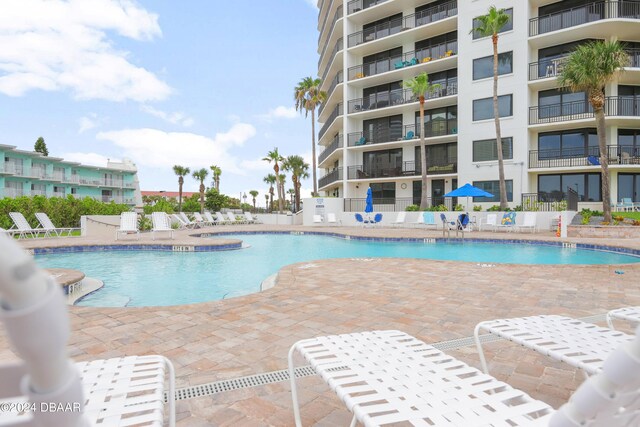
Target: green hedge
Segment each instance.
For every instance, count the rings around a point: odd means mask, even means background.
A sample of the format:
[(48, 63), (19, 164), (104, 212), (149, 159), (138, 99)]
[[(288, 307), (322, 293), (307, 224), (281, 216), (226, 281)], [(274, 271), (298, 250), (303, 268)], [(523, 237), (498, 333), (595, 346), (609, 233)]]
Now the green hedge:
[(34, 213), (41, 212), (47, 213), (54, 224), (59, 227), (79, 227), (80, 223), (80, 217), (83, 215), (118, 215), (123, 212), (130, 211), (130, 207), (124, 204), (106, 203), (87, 197), (83, 199), (77, 199), (70, 195), (65, 198), (48, 198), (44, 196), (9, 198), (0, 199), (0, 227), (7, 229), (11, 227), (13, 223), (9, 216), (9, 212), (21, 212), (33, 228), (39, 225)]

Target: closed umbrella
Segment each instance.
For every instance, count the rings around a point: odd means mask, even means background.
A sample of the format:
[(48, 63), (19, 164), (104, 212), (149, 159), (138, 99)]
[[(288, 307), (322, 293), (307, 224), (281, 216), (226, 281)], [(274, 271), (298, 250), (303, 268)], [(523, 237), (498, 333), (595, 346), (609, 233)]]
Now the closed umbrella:
[(372, 213), (373, 211), (373, 204), (372, 191), (370, 187), (369, 187), (367, 191), (366, 202), (365, 209), (365, 213)]

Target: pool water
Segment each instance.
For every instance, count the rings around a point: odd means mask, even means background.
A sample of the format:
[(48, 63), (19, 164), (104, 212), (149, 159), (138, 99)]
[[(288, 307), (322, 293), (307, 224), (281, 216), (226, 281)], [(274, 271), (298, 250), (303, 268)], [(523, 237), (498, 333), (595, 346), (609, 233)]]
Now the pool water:
[(224, 236), (241, 240), (250, 247), (239, 250), (212, 252), (109, 251), (36, 255), (36, 261), (44, 268), (69, 268), (82, 271), (89, 277), (103, 280), (106, 286), (82, 299), (77, 305), (90, 306), (169, 306), (217, 300), (243, 295), (259, 291), (261, 282), (284, 266), (294, 263), (332, 258), (351, 258), (384, 257), (467, 261), (481, 263), (556, 264), (614, 264), (640, 262), (640, 258), (616, 253), (534, 245), (479, 243), (445, 243), (429, 244), (410, 242), (380, 242), (342, 239), (328, 236), (277, 234), (243, 234)]

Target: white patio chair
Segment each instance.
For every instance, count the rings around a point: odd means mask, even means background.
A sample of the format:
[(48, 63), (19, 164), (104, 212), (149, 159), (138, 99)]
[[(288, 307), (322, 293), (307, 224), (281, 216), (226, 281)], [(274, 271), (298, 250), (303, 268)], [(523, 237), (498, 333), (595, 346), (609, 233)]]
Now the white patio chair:
[(341, 222), (337, 220), (336, 215), (335, 213), (328, 213), (327, 216), (327, 224), (331, 224), (336, 225), (340, 223)]
[(178, 223), (180, 229), (185, 229), (189, 228), (189, 226), (182, 218), (182, 217), (176, 214), (172, 214), (171, 217), (175, 221), (171, 221)]
[(640, 324), (640, 305), (635, 307), (626, 307), (613, 310), (609, 311), (606, 316), (607, 324), (611, 329), (615, 329), (613, 323), (613, 319), (621, 320), (626, 321), (633, 324)]
[(532, 233), (533, 233), (537, 231), (536, 218), (537, 217), (535, 212), (526, 212), (525, 211), (524, 216), (523, 224), (519, 225), (517, 225), (518, 230), (526, 229), (530, 229)]
[(253, 217), (251, 213), (251, 212), (246, 211), (248, 212), (244, 212), (244, 215), (247, 221), (247, 223), (252, 224), (259, 224), (261, 223), (258, 219)]
[(288, 357), (289, 372), (296, 427), (302, 426), (297, 393), (293, 356), (295, 352), (300, 353), (344, 403), (353, 416), (351, 426), (355, 426), (358, 421), (365, 426), (395, 425), (436, 426), (533, 426), (571, 427), (582, 426), (635, 426), (640, 412), (640, 330), (638, 328), (635, 339), (617, 348), (607, 361), (602, 373), (590, 378), (578, 388), (569, 401), (557, 411), (545, 402), (535, 400), (526, 394), (466, 364), (411, 336), (399, 331), (378, 331), (328, 336), (299, 341), (291, 347)]
[(396, 219), (390, 224), (395, 227), (397, 226), (401, 226), (405, 225), (406, 221), (406, 211), (400, 211), (402, 212), (398, 212)]
[(204, 216), (198, 212), (193, 212), (194, 220), (195, 218), (195, 223), (200, 227), (213, 225), (214, 224), (202, 217)]
[(225, 218), (221, 212), (216, 212), (217, 223), (221, 225), (229, 224), (230, 223), (229, 219)]
[(623, 343), (630, 341), (633, 337), (622, 332), (602, 327), (575, 319), (554, 315), (543, 315), (520, 318), (502, 319), (481, 322), (475, 327), (474, 335), (482, 367), (485, 373), (489, 372), (479, 336), (480, 331), (485, 331), (518, 344), (547, 356), (555, 360), (563, 362), (582, 370), (588, 375), (593, 375), (601, 370), (606, 359), (614, 349)]
[(45, 237), (50, 236), (54, 234), (59, 237), (66, 232), (68, 237), (72, 235), (71, 234), (74, 229), (77, 230), (77, 228), (67, 227), (59, 228), (61, 227), (56, 227), (46, 213), (36, 213), (35, 215), (41, 226), (35, 229), (45, 231)]
[(130, 234), (135, 233), (138, 240), (139, 240), (138, 220), (136, 212), (122, 212), (120, 216), (120, 225), (116, 232), (116, 240), (118, 240), (118, 234)]
[(313, 223), (316, 224), (321, 224), (323, 223), (323, 219), (322, 215), (313, 215)]
[[(30, 256), (10, 239), (0, 236), (0, 292), (3, 302), (0, 306), (0, 318), (5, 325), (9, 341), (24, 361), (0, 364), (0, 401), (34, 405), (37, 411), (0, 411), (0, 424), (24, 427), (51, 426), (119, 425), (163, 426), (165, 389), (168, 392), (168, 426), (175, 427), (175, 375), (171, 361), (161, 356), (132, 356), (73, 364), (68, 358), (66, 346), (70, 333), (64, 296), (59, 285), (38, 267)], [(165, 376), (168, 376), (168, 391), (165, 387)], [(57, 410), (42, 410), (43, 405)]]
[(491, 228), (493, 232), (494, 231), (496, 230), (497, 222), (497, 214), (493, 213), (489, 213), (491, 214), (487, 214), (484, 224), (481, 220), (479, 227), (480, 231), (486, 231), (486, 229)]
[(179, 212), (178, 215), (182, 220), (183, 223), (186, 224), (186, 228), (194, 229), (198, 227), (198, 224), (195, 222), (190, 220), (188, 216), (187, 216), (185, 212)]
[(218, 221), (214, 218), (213, 217), (211, 213), (207, 211), (205, 211), (203, 215), (207, 222), (211, 224), (212, 225), (216, 225)]
[(495, 229), (498, 230), (512, 231), (517, 230), (516, 220), (517, 214), (516, 212), (505, 212), (500, 222), (495, 225)]
[(37, 236), (38, 230), (32, 228), (22, 213), (18, 212), (10, 212), (9, 215), (12, 220), (14, 224), (10, 230), (13, 231), (14, 235), (18, 233), (18, 238), (20, 239), (27, 236), (31, 236), (33, 238)]
[(9, 236), (13, 236), (13, 231), (11, 230), (7, 230), (1, 227), (0, 228), (0, 235), (4, 235), (2, 234)]
[(227, 212), (227, 216), (229, 220), (229, 223), (234, 224), (245, 224), (246, 222), (246, 220), (244, 220), (236, 218), (236, 215), (232, 212)]
[(155, 232), (170, 232), (170, 239), (173, 239), (173, 230), (170, 223), (169, 218), (165, 212), (152, 212), (152, 240), (155, 240)]

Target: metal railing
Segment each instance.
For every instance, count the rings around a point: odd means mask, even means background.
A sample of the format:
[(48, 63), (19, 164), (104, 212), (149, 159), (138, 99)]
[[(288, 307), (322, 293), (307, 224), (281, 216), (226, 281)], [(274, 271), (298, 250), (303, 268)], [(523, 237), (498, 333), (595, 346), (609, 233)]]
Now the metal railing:
[(565, 194), (561, 194), (533, 193), (521, 193), (521, 204), (523, 211), (555, 212), (566, 209)]
[(457, 40), (453, 40), (416, 51), (412, 51), (385, 59), (348, 68), (348, 79), (352, 80), (384, 73), (428, 62), (457, 55)]
[[(374, 212), (393, 212), (406, 211), (407, 208), (412, 205), (420, 205), (420, 197), (402, 198), (380, 198), (374, 197), (373, 202)], [(366, 198), (344, 198), (344, 212), (362, 212), (365, 210), (366, 202)], [(450, 211), (453, 210), (453, 198), (449, 197), (427, 197), (427, 208), (432, 208), (443, 205)]]
[(12, 174), (20, 176), (24, 176), (24, 168), (23, 164), (17, 164), (13, 162), (4, 162), (4, 164), (0, 164), (0, 171), (1, 171), (6, 174)]
[[(410, 89), (395, 89), (387, 92), (378, 92), (363, 98), (354, 99), (348, 101), (348, 112), (351, 113), (372, 110), (410, 103), (418, 102), (418, 98), (413, 93)], [(428, 100), (457, 94), (457, 81), (452, 81), (438, 90), (429, 94), (425, 98)]]
[(339, 148), (343, 148), (343, 135), (337, 135), (334, 139), (320, 154), (318, 159), (320, 164), (325, 160), (334, 152)]
[(66, 193), (63, 191), (54, 191), (53, 193), (53, 197), (65, 198), (66, 197)]
[[(331, 26), (331, 29), (328, 34), (331, 34), (338, 19), (340, 19), (343, 15), (343, 6), (339, 5), (334, 15)], [(324, 32), (326, 28), (326, 25), (328, 21), (329, 14), (327, 13), (323, 22), (323, 24), (319, 33), (318, 39), (318, 43), (320, 43), (324, 36)], [(332, 7), (333, 5), (333, 1), (331, 5)]]
[(343, 179), (343, 167), (339, 167), (328, 173), (319, 179), (319, 187), (321, 188), (332, 183)]
[[(457, 134), (457, 118), (455, 119), (446, 119), (425, 123), (425, 138)], [(413, 124), (404, 126), (404, 139), (408, 140), (420, 138), (420, 126), (415, 124)]]
[(64, 178), (64, 173), (62, 172), (54, 172), (53, 175), (53, 180), (60, 181), (62, 181)]
[(31, 196), (46, 196), (46, 190), (37, 190), (33, 189), (35, 190), (31, 190)]
[(30, 176), (39, 179), (44, 179), (46, 176), (46, 167), (42, 167), (32, 166)]
[[(593, 109), (588, 100), (564, 103), (530, 107), (529, 112), (529, 125), (552, 123), (590, 118), (594, 117)], [(635, 117), (640, 116), (640, 97), (634, 96), (617, 96), (613, 97), (606, 97), (604, 107), (605, 116), (631, 116)]]
[[(362, 165), (349, 166), (347, 169), (347, 179), (351, 180), (408, 176), (417, 176), (421, 175), (422, 171), (420, 162), (412, 161), (404, 161), (401, 165), (385, 167), (373, 166), (365, 167)], [(457, 173), (457, 159), (453, 158), (434, 162), (429, 162), (429, 166), (427, 169), (427, 175), (435, 175)]]
[[(341, 69), (336, 75), (332, 81), (330, 86), (327, 91), (327, 94), (326, 99), (329, 99), (334, 91), (338, 84), (343, 83), (343, 72)], [(318, 110), (318, 114), (321, 114), (325, 107), (326, 103), (321, 103)]]
[(67, 177), (63, 177), (63, 182), (68, 183), (76, 184), (80, 184), (80, 182), (79, 175), (75, 174), (73, 174)]
[(614, 19), (618, 18), (635, 19), (640, 19), (640, 3), (629, 1), (600, 1), (585, 5), (567, 9), (550, 14), (537, 17), (530, 19), (529, 24), (529, 36), (534, 36), (564, 29), (587, 23), (594, 22), (605, 19)]
[[(330, 37), (335, 28), (335, 26), (338, 20), (343, 17), (343, 5), (339, 6), (334, 15), (334, 17), (332, 21), (331, 28), (329, 32), (327, 37)], [(321, 55), (318, 61), (318, 66), (319, 68), (321, 61), (322, 63), (322, 55)], [(328, 43), (328, 38), (323, 49), (323, 55)], [(318, 39), (319, 44), (323, 36), (322, 32)]]
[[(328, 62), (322, 74), (322, 78), (323, 82), (325, 80), (332, 63), (335, 58), (335, 56), (338, 52), (343, 50), (344, 45), (343, 44), (343, 39), (341, 36), (336, 42), (333, 49), (331, 54), (330, 55), (332, 59)], [(321, 57), (321, 59), (324, 54), (324, 49)], [(326, 45), (325, 48), (326, 50)]]
[(457, 15), (457, 1), (453, 1), (424, 10), (419, 13), (397, 18), (348, 35), (348, 47), (350, 48), (368, 42), (376, 40), (404, 31), (432, 23)]
[(11, 197), (13, 198), (18, 197), (22, 197), (24, 194), (24, 190), (22, 189), (13, 188), (5, 187), (3, 193), (5, 198), (6, 197)]
[[(529, 168), (583, 167), (588, 166), (600, 166), (600, 152), (599, 147), (587, 147), (583, 148), (562, 149), (544, 150), (529, 150)], [(612, 145), (607, 145), (607, 157), (609, 165), (624, 165), (635, 164), (640, 165), (640, 146)]]
[(322, 138), (323, 136), (337, 117), (342, 115), (343, 113), (343, 104), (341, 101), (334, 109), (330, 116), (328, 117), (326, 121), (323, 125), (319, 132), (319, 138)]
[(575, 190), (568, 186), (567, 191), (567, 198), (566, 196), (567, 204), (567, 210), (572, 211), (578, 211), (578, 206), (579, 196), (576, 190)]
[(630, 60), (629, 67), (636, 68), (640, 68), (640, 49), (626, 49), (626, 51), (629, 56)]
[[(555, 77), (561, 74), (564, 63), (567, 59), (568, 55), (562, 56), (564, 57), (549, 59), (545, 59), (535, 62), (529, 64), (529, 81), (533, 81), (546, 78)], [(629, 67), (636, 68), (640, 68), (640, 49), (625, 49), (630, 59)]]
[(352, 0), (347, 3), (347, 14), (351, 14), (377, 5), (385, 2), (389, 0)]

